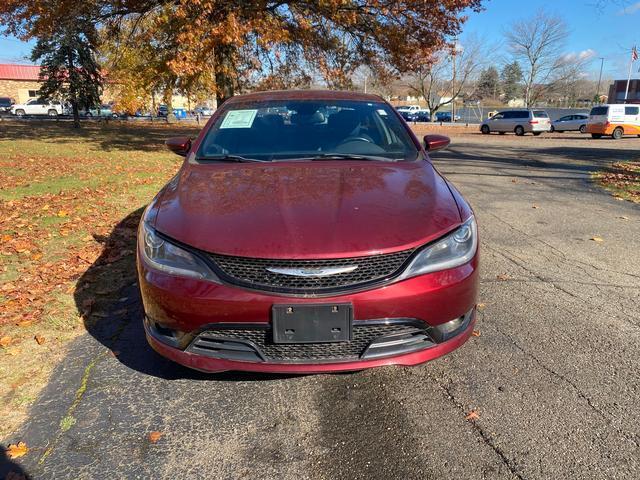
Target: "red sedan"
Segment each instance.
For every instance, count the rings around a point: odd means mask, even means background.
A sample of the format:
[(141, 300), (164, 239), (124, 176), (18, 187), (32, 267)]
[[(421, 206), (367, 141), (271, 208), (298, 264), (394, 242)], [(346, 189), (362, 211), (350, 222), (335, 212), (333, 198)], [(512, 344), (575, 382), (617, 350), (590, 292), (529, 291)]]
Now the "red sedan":
[(158, 353), (186, 366), (208, 372), (231, 370), (300, 373), (353, 370), (389, 364), (416, 365), (448, 353), (463, 344), (473, 331), (478, 283), (478, 232), (472, 209), (452, 185), (433, 168), (427, 152), (448, 146), (449, 138), (427, 134), (422, 146), (396, 111), (377, 95), (322, 91), (285, 91), (250, 94), (231, 98), (218, 109), (195, 140), (180, 136), (167, 141), (168, 148), (186, 157), (178, 174), (161, 190), (146, 210), (139, 227), (137, 261), (148, 342)]

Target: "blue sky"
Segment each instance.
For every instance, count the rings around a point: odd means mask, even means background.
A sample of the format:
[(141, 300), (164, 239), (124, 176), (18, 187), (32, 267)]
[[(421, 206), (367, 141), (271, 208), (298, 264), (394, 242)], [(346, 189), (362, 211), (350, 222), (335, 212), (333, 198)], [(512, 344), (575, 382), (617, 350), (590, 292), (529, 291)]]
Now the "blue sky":
[[(494, 50), (505, 54), (496, 56), (496, 63), (506, 59), (506, 49), (502, 43), (502, 31), (509, 26), (511, 22), (527, 18), (532, 15), (539, 9), (543, 9), (564, 19), (569, 28), (570, 33), (566, 48), (566, 53), (577, 53), (584, 52), (593, 58), (590, 68), (596, 76), (600, 66), (599, 57), (605, 57), (603, 78), (626, 78), (631, 47), (636, 44), (640, 50), (640, 1), (632, 0), (606, 0), (599, 3), (610, 4), (605, 8), (599, 8), (594, 5), (598, 0), (484, 0), (485, 10), (480, 13), (471, 13), (465, 26), (463, 36), (474, 34), (498, 47)], [(0, 63), (28, 63), (27, 58), (33, 45), (15, 39), (0, 36)], [(633, 77), (640, 78), (640, 61), (635, 63)]]

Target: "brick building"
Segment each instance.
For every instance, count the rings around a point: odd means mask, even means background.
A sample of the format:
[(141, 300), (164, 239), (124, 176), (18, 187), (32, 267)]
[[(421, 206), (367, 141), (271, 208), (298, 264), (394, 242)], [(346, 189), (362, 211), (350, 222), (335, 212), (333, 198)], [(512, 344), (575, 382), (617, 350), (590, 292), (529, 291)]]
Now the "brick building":
[(8, 97), (12, 98), (18, 103), (23, 103), (27, 101), (31, 98), (36, 98), (38, 89), (40, 88), (40, 83), (38, 80), (38, 75), (40, 70), (40, 66), (26, 65), (0, 64), (0, 97)]
[[(608, 103), (624, 103), (625, 93), (627, 82), (627, 80), (615, 80), (613, 84), (609, 87)], [(627, 98), (627, 103), (640, 103), (640, 79), (632, 79), (629, 83), (629, 90)]]

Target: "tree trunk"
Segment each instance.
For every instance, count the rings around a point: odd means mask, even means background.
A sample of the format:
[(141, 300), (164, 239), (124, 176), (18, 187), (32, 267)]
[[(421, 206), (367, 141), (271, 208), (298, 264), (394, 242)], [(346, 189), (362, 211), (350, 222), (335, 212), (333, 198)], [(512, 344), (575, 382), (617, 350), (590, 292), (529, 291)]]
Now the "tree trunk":
[(73, 116), (74, 124), (74, 128), (80, 128), (80, 118), (78, 104), (76, 97), (71, 100)]
[(215, 69), (216, 97), (218, 108), (226, 100), (234, 95), (234, 79), (232, 75), (236, 72), (233, 63), (234, 46), (226, 45), (216, 48), (214, 53)]

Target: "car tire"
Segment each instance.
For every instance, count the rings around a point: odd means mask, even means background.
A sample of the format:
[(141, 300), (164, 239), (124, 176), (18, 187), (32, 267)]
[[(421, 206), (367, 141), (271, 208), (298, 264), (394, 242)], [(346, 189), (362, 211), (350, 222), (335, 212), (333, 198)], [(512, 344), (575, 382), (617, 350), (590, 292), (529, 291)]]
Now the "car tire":
[(525, 132), (523, 127), (521, 126), (516, 126), (514, 130), (514, 133), (518, 136), (524, 136)]
[(623, 128), (619, 127), (618, 127), (616, 128), (615, 128), (612, 134), (613, 139), (614, 139), (618, 140), (622, 138), (624, 134), (624, 132)]
[(25, 111), (22, 109), (18, 109), (15, 111), (15, 115), (18, 117), (22, 117), (25, 116)]
[(581, 125), (579, 129), (579, 131), (582, 135), (583, 134), (587, 133), (586, 125)]
[(550, 128), (549, 132), (550, 130), (550, 134), (551, 133), (555, 132), (555, 127), (552, 125)]
[(485, 134), (490, 134), (490, 127), (489, 129), (488, 125), (482, 125), (481, 129), (481, 133), (487, 135)]
[(602, 136), (602, 134), (592, 133), (591, 136), (594, 139), (600, 139)]
[(49, 111), (48, 109), (47, 115), (50, 117), (56, 117), (58, 116), (58, 112), (56, 110), (52, 109), (51, 109)]

